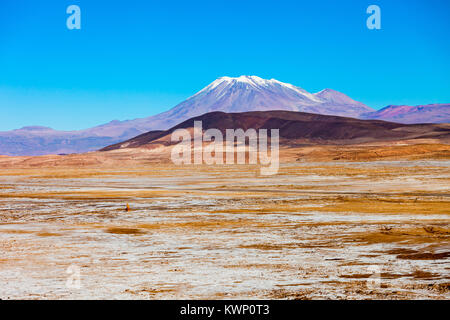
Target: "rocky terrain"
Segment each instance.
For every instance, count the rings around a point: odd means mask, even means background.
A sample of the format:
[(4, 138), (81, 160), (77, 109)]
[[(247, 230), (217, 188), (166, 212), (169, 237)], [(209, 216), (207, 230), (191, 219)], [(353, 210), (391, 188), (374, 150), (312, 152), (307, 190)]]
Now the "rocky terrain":
[(450, 299), (449, 160), (444, 160), (358, 162), (350, 161), (306, 162), (283, 164), (277, 176), (260, 177), (256, 166), (175, 166), (166, 163), (141, 166), (116, 166), (108, 169), (95, 167), (12, 168), (0, 170), (0, 299), (118, 299), (255, 299)]

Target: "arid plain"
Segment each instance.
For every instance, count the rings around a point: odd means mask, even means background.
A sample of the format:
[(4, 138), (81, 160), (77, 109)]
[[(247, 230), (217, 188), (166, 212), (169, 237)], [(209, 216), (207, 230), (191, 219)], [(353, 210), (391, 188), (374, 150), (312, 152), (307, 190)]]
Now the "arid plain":
[[(249, 165), (181, 166), (155, 161), (141, 162), (161, 152), (153, 150), (136, 150), (131, 162), (121, 161), (121, 151), (68, 156), (0, 158), (0, 259), (0, 299), (64, 299), (68, 298), (181, 299), (263, 298), (288, 299), (450, 299), (450, 174), (449, 145), (394, 146), (380, 151), (380, 147), (312, 148), (293, 151), (284, 154), (278, 175), (260, 177), (258, 167)], [(399, 158), (397, 154), (411, 154)]]

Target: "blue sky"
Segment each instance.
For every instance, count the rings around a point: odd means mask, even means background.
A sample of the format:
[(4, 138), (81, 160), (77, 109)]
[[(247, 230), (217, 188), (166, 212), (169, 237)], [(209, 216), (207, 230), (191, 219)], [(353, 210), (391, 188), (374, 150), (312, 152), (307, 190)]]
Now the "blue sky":
[[(53, 1), (1, 0), (0, 5), (0, 130), (8, 130), (28, 125), (43, 125), (63, 130), (88, 128), (115, 119), (123, 120), (149, 116), (167, 110), (196, 92), (220, 76), (256, 75), (265, 78), (273, 78), (299, 86), (311, 92), (332, 88), (377, 109), (390, 104), (450, 103), (450, 18), (450, 2), (446, 0), (330, 1), (273, 0), (179, 1), (147, 1), (57, 0)], [(81, 7), (82, 30), (68, 30), (66, 26), (66, 7), (75, 3)], [(369, 30), (366, 26), (366, 8), (373, 3), (381, 7), (382, 30)]]

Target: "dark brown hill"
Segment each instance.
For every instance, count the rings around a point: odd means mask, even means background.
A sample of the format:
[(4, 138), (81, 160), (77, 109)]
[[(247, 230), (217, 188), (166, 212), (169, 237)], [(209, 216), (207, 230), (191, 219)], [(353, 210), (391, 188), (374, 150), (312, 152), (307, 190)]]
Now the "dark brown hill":
[(279, 129), (281, 145), (289, 145), (298, 143), (305, 144), (352, 144), (372, 142), (418, 139), (431, 139), (446, 140), (450, 139), (450, 124), (425, 124), (411, 125), (375, 120), (362, 120), (344, 117), (323, 115), (290, 111), (257, 111), (253, 112), (234, 113), (213, 112), (189, 119), (165, 131), (151, 131), (126, 141), (103, 148), (101, 151), (106, 151), (125, 148), (149, 147), (153, 144), (160, 144), (167, 145), (171, 144), (170, 134), (180, 128), (186, 129), (194, 127), (194, 121), (202, 121), (203, 130), (214, 128), (218, 129), (223, 133), (228, 129), (241, 129), (246, 130), (252, 128), (257, 129)]

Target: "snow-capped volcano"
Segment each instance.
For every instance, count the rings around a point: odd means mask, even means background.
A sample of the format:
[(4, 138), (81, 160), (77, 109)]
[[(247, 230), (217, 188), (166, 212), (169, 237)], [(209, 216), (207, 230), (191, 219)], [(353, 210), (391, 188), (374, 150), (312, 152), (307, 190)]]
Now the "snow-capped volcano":
[[(268, 80), (255, 76), (241, 76), (236, 78), (228, 77), (220, 77), (194, 95), (167, 112), (150, 118), (157, 121), (169, 121), (171, 126), (189, 118), (213, 111), (236, 112), (277, 110), (296, 111), (352, 117), (357, 117), (364, 113), (373, 112), (374, 110), (365, 105), (350, 98), (344, 94), (327, 88), (315, 94), (310, 93), (299, 87), (273, 79)], [(161, 123), (156, 129), (163, 129), (169, 125)]]
[(351, 117), (355, 117), (375, 111), (359, 102), (355, 101), (344, 94), (327, 88), (315, 94), (310, 93), (299, 87), (273, 79), (268, 80), (255, 76), (241, 76), (236, 78), (228, 77), (218, 78), (200, 91), (166, 112), (150, 117), (124, 121), (115, 121), (85, 130), (65, 132), (61, 131), (54, 131), (48, 128), (44, 130), (20, 130), (5, 132), (0, 132), (0, 154), (17, 155), (37, 155), (53, 153), (60, 153), (83, 152), (99, 149), (107, 145), (123, 141), (152, 130), (165, 130), (178, 124), (190, 118), (214, 111), (220, 111), (229, 113), (238, 112), (280, 110), (295, 111)]
[(213, 90), (217, 90), (220, 96), (226, 95), (229, 89), (235, 88), (245, 90), (255, 90), (260, 92), (269, 91), (272, 93), (284, 94), (286, 97), (293, 96), (298, 99), (303, 99), (306, 101), (310, 100), (314, 103), (320, 103), (322, 101), (312, 94), (300, 88), (287, 83), (284, 83), (274, 79), (266, 80), (256, 76), (241, 76), (237, 78), (225, 77), (219, 78), (196, 94), (195, 96), (200, 96), (204, 93), (210, 92)]

